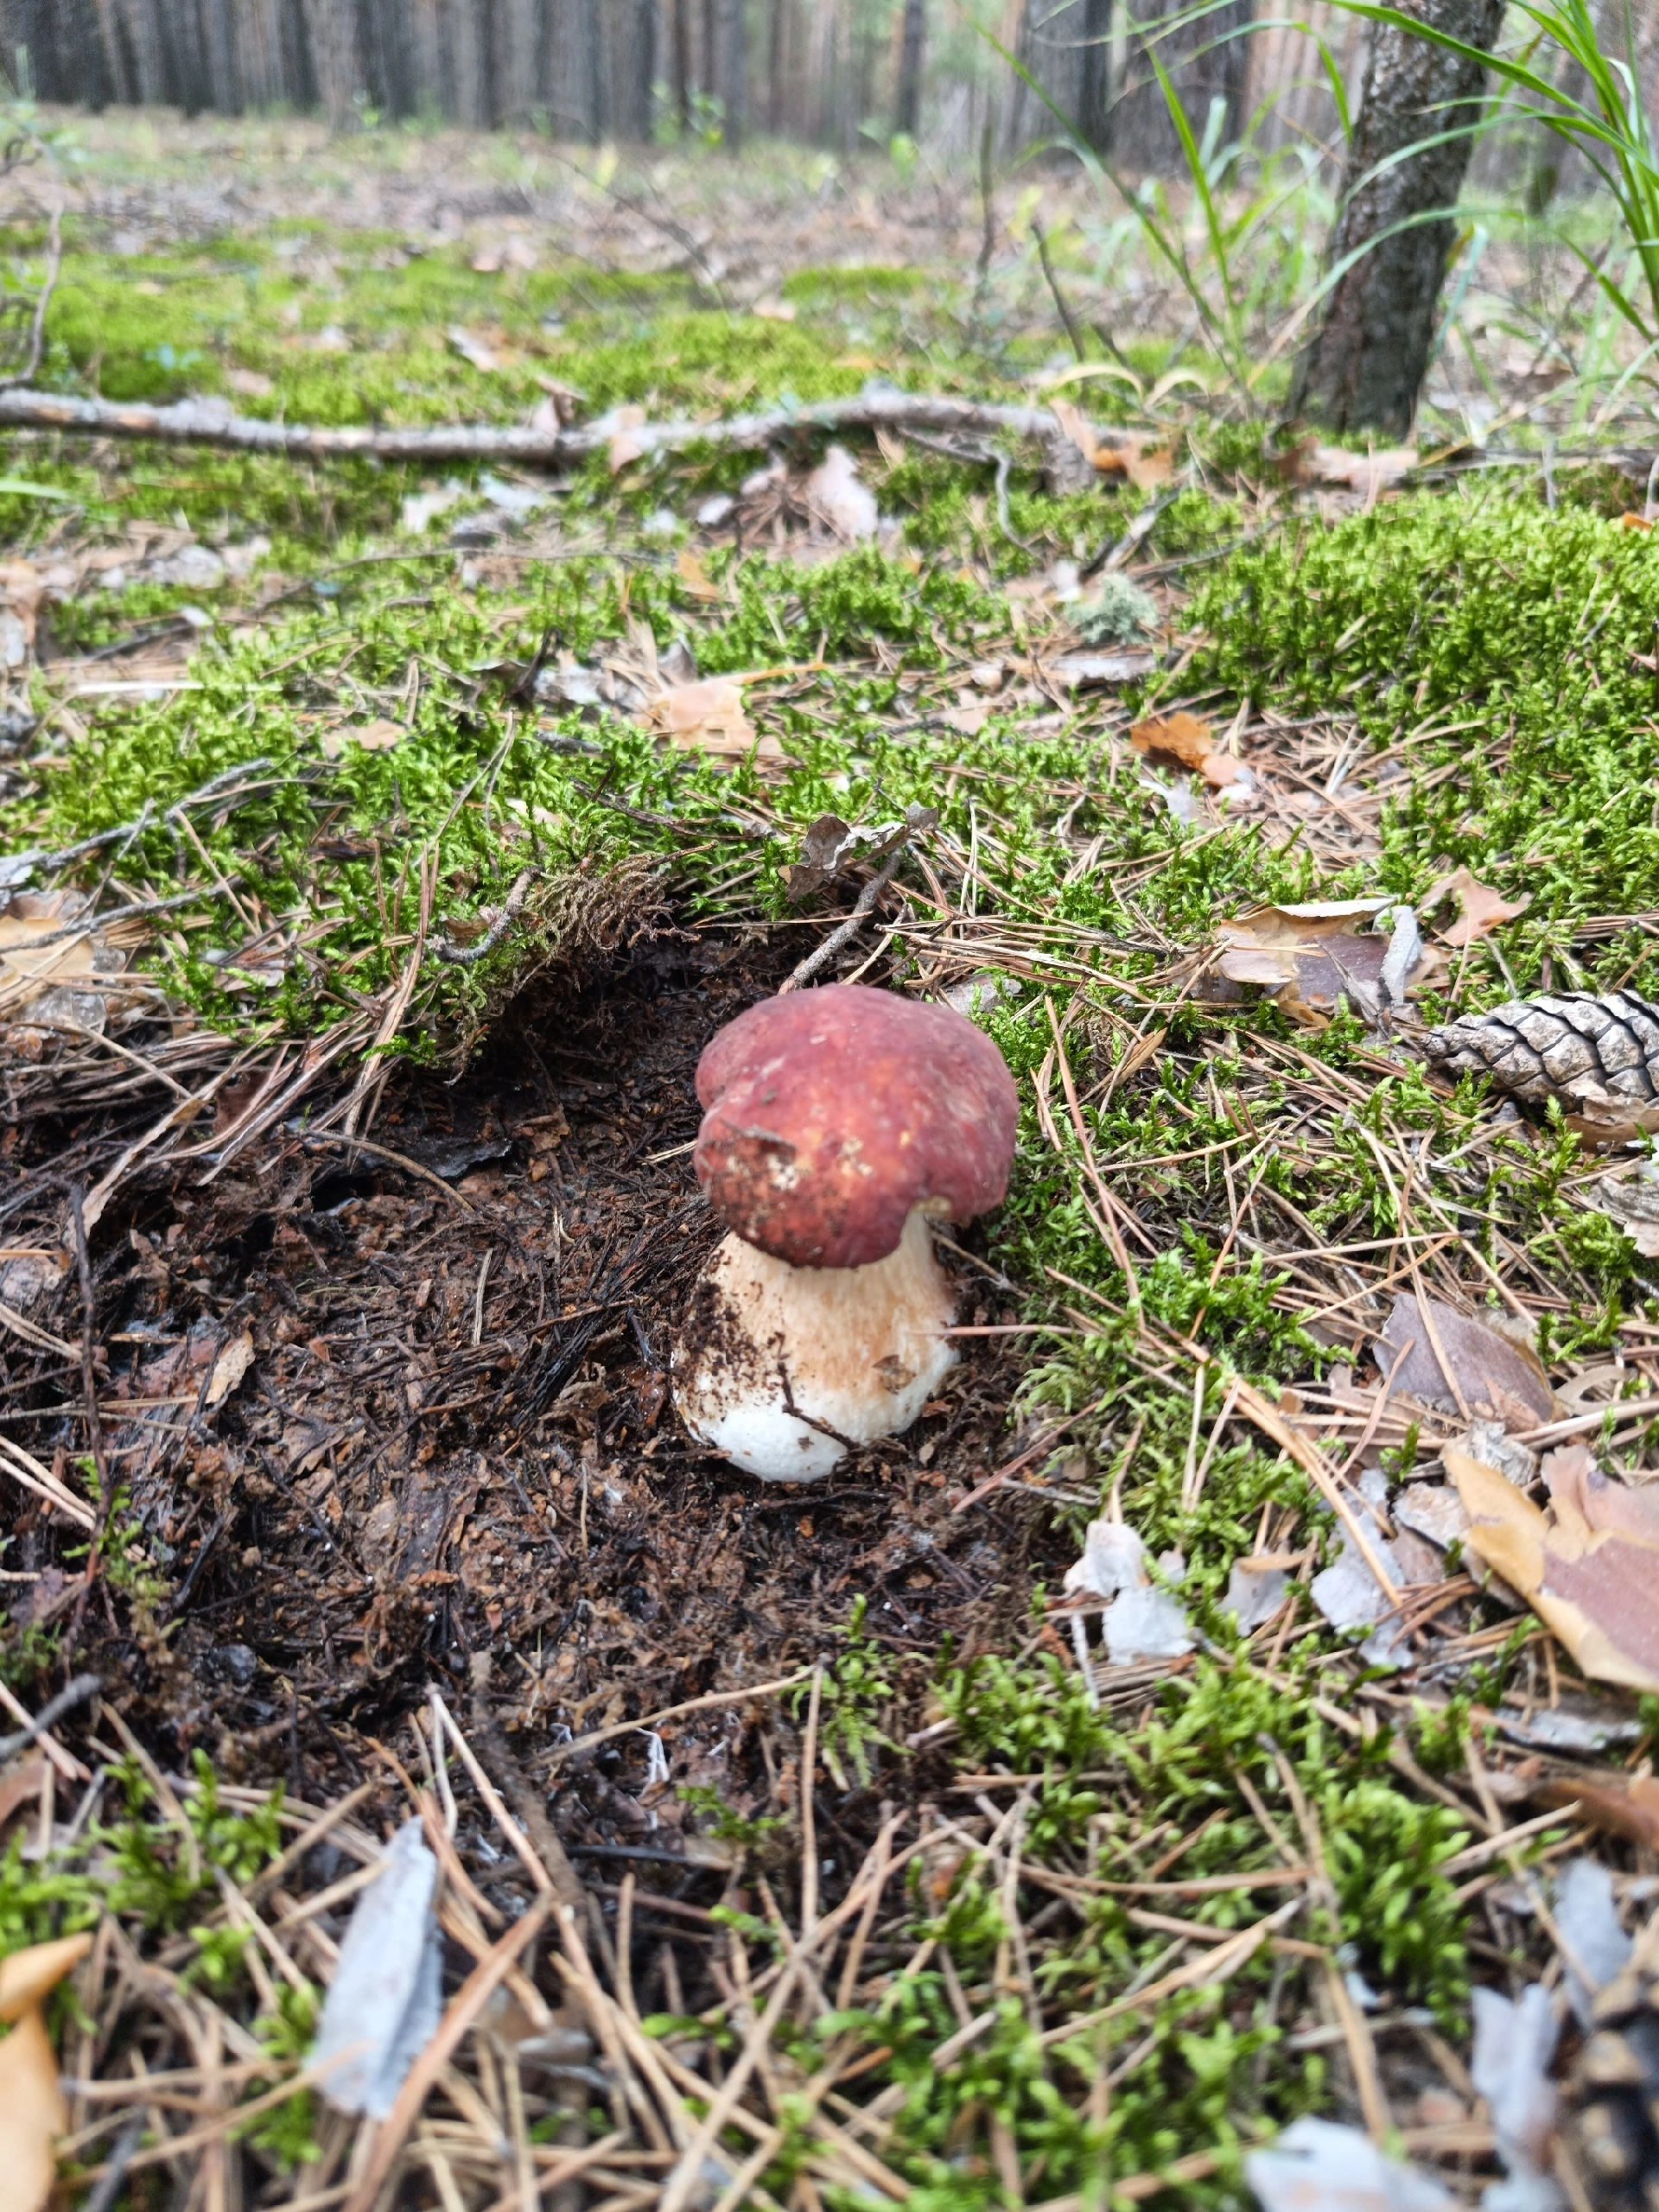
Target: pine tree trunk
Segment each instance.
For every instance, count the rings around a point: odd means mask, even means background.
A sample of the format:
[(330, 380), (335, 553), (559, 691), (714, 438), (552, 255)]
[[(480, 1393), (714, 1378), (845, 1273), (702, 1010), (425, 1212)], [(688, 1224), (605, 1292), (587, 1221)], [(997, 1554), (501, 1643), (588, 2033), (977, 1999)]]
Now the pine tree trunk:
[[(1452, 214), (1469, 161), (1486, 77), (1484, 67), (1413, 34), (1380, 24), (1374, 31), (1360, 108), (1345, 166), (1344, 202), (1327, 250), (1332, 266), (1370, 240), (1378, 241), (1344, 276), (1330, 294), (1321, 327), (1297, 362), (1290, 407), (1344, 433), (1375, 429), (1397, 438), (1408, 433), (1430, 354), (1436, 311), (1455, 228)], [(1400, 4), (1433, 28), (1489, 53), (1501, 27), (1504, 0), (1400, 0)], [(1375, 178), (1371, 171), (1421, 140), (1443, 142), (1398, 160)]]
[(914, 137), (918, 133), (921, 101), (923, 66), (926, 28), (925, 0), (905, 0), (894, 122), (895, 130)]
[(1111, 74), (1112, 0), (1084, 0), (1082, 35), (1084, 41), (1077, 128), (1085, 143), (1100, 153), (1109, 150), (1111, 141)]
[(722, 145), (727, 151), (736, 154), (741, 148), (745, 129), (747, 61), (742, 0), (716, 0), (711, 16), (715, 51), (710, 63), (715, 88), (723, 108)]
[(683, 137), (690, 133), (691, 119), (690, 95), (691, 92), (690, 16), (690, 0), (671, 0), (672, 14), (671, 31), (674, 105)]

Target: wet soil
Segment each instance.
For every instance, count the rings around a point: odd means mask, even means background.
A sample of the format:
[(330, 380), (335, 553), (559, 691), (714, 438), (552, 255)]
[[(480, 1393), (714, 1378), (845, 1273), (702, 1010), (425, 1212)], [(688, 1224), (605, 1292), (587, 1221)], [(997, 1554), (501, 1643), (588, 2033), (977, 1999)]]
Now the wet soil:
[[(913, 1723), (938, 1649), (1011, 1648), (1027, 1632), (1029, 1583), (1070, 1556), (1034, 1499), (1004, 1491), (959, 1512), (955, 1503), (1006, 1456), (1016, 1357), (977, 1338), (915, 1427), (810, 1485), (766, 1485), (702, 1453), (676, 1421), (666, 1370), (691, 1284), (719, 1233), (690, 1171), (696, 1056), (718, 1027), (777, 985), (792, 956), (764, 939), (665, 933), (585, 988), (520, 1001), (461, 1081), (404, 1073), (373, 1125), (374, 1158), (289, 1132), (255, 1173), (152, 1189), (106, 1215), (92, 1240), (96, 1338), (107, 1357), (103, 1447), (136, 1532), (86, 1597), (66, 1536), (24, 1498), (8, 1562), (40, 1578), (19, 1586), (13, 1622), (50, 1627), (175, 1771), (200, 1746), (229, 1779), (285, 1782), (314, 1803), (358, 1781), (434, 1681), (464, 1702), (474, 1655), (489, 1654), (492, 1711), (527, 1772), (557, 1788), (554, 1817), (570, 1846), (594, 1859), (678, 1859), (688, 1784), (712, 1789), (740, 1811), (773, 1801), (777, 1777), (762, 1706), (720, 1707), (664, 1730), (669, 1760), (640, 1732), (569, 1762), (556, 1756), (570, 1738), (832, 1656), (860, 1595)], [(44, 1460), (84, 1450), (77, 1374), (12, 1359), (10, 1404), (63, 1408), (29, 1442)], [(961, 1315), (995, 1321), (1008, 1305), (967, 1233)], [(50, 1325), (76, 1335), (73, 1274)]]

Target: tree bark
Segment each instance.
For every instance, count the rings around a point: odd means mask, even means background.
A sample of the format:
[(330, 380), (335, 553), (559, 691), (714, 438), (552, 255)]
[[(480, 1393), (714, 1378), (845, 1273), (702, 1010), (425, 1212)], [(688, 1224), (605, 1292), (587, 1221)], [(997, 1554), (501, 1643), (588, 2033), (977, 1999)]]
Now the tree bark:
[(672, 20), (671, 31), (674, 105), (682, 137), (690, 136), (691, 122), (691, 79), (690, 50), (690, 0), (671, 0)]
[[(1346, 161), (1342, 207), (1327, 250), (1330, 266), (1375, 240), (1330, 292), (1322, 325), (1298, 359), (1290, 407), (1343, 433), (1370, 429), (1404, 438), (1410, 428), (1432, 346), (1437, 307), (1455, 230), (1452, 213), (1473, 147), (1471, 133), (1485, 90), (1484, 67), (1412, 33), (1380, 24), (1374, 30), (1359, 112)], [(1490, 53), (1501, 25), (1504, 0), (1399, 0), (1427, 25)], [(1442, 141), (1413, 155), (1403, 150), (1430, 138)], [(1379, 175), (1377, 164), (1403, 154)]]
[(920, 111), (926, 22), (925, 0), (905, 0), (902, 22), (900, 54), (894, 121), (895, 130), (914, 138), (918, 132)]
[(1077, 127), (1085, 143), (1098, 152), (1109, 152), (1111, 143), (1111, 46), (1113, 0), (1084, 0), (1082, 34), (1084, 43)]
[(741, 150), (745, 133), (747, 63), (743, 0), (717, 0), (713, 22), (715, 51), (710, 69), (723, 110), (722, 147), (733, 154)]

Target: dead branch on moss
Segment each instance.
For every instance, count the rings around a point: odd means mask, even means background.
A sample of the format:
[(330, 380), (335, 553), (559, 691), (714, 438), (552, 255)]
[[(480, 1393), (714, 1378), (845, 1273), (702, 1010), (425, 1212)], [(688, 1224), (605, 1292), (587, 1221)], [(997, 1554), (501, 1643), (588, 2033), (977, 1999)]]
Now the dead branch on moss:
[[(320, 460), (364, 457), (420, 463), (505, 462), (551, 469), (569, 467), (609, 454), (619, 431), (603, 422), (555, 432), (525, 426), (483, 423), (416, 427), (321, 426), (241, 416), (219, 397), (189, 398), (162, 408), (29, 390), (0, 390), (0, 426), (257, 453), (293, 459)], [(1019, 406), (875, 387), (853, 397), (765, 410), (722, 420), (639, 424), (626, 430), (629, 455), (639, 460), (703, 446), (728, 450), (761, 449), (777, 440), (805, 432), (836, 433), (855, 429), (998, 435), (1035, 442), (1048, 460), (1076, 448), (1053, 411), (1046, 406)], [(1113, 444), (1116, 433), (1098, 433), (1103, 443)]]

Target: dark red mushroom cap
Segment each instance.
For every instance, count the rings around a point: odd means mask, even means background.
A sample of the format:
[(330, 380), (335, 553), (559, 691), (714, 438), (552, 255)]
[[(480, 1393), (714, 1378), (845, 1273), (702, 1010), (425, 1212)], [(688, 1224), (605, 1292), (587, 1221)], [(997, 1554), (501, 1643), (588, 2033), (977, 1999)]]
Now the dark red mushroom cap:
[(741, 1239), (796, 1266), (853, 1268), (883, 1258), (898, 1248), (909, 1212), (926, 1201), (948, 1218), (962, 1223), (1001, 1203), (1006, 1191), (1018, 1118), (1015, 1087), (998, 1048), (969, 1020), (949, 1008), (856, 985), (836, 985), (772, 998), (747, 1009), (714, 1037), (699, 1060), (696, 1089), (706, 1112), (694, 1153), (696, 1173), (713, 1207)]

